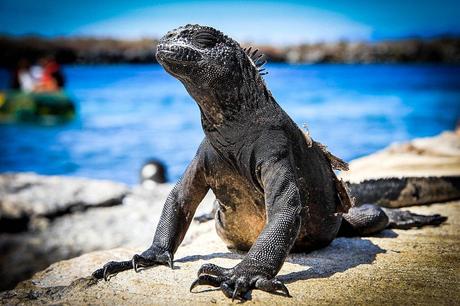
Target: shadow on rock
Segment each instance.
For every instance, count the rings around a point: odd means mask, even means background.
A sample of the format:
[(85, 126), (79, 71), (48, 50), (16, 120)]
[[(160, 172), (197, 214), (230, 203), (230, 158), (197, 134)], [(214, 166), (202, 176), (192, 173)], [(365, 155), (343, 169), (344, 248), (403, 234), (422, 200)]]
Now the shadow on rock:
[[(377, 254), (386, 253), (386, 251), (370, 241), (364, 238), (336, 238), (328, 247), (308, 253), (300, 253), (290, 254), (285, 262), (306, 267), (308, 268), (302, 271), (289, 273), (289, 274), (278, 276), (280, 280), (287, 283), (314, 278), (322, 278), (331, 276), (336, 273), (345, 271), (360, 265), (373, 263)], [(192, 255), (181, 258), (175, 261), (181, 263), (203, 260), (207, 261), (218, 258), (242, 260), (245, 254), (229, 252), (217, 252), (206, 255)], [(398, 236), (393, 230), (386, 230), (378, 234), (378, 238), (394, 238)]]
[[(325, 278), (358, 266), (364, 264), (371, 264), (375, 261), (377, 254), (385, 253), (387, 252), (366, 238), (346, 238), (336, 238), (328, 247), (308, 253), (300, 253), (290, 254), (286, 260), (286, 262), (292, 265), (299, 265), (306, 269), (297, 272), (293, 272), (283, 275), (279, 275), (277, 278), (285, 283), (289, 283), (316, 278)], [(181, 258), (175, 261), (181, 263), (203, 260), (207, 261), (218, 258), (232, 259), (241, 260), (245, 254), (229, 252), (217, 252), (206, 255), (192, 255)], [(385, 230), (377, 236), (381, 238), (392, 238), (397, 237), (397, 234), (391, 230)], [(198, 292), (221, 290), (218, 288), (208, 288)], [(245, 300), (251, 300), (251, 296), (249, 293), (245, 296)]]
[(387, 229), (383, 231), (373, 235), (373, 237), (382, 238), (397, 238), (398, 236), (398, 234), (392, 230), (391, 229)]
[(377, 254), (385, 253), (387, 252), (365, 238), (337, 238), (328, 247), (306, 254), (293, 254), (289, 255), (286, 261), (290, 263), (304, 266), (309, 268), (302, 271), (289, 273), (289, 274), (278, 276), (280, 280), (287, 283), (291, 283), (300, 280), (305, 280), (313, 278), (323, 278), (331, 276), (337, 273), (345, 271), (363, 264), (370, 264), (375, 261)]
[(191, 262), (201, 260), (209, 260), (217, 258), (236, 259), (242, 259), (244, 256), (244, 254), (240, 254), (229, 252), (216, 252), (218, 253), (213, 253), (206, 255), (193, 255), (184, 257), (174, 261), (177, 262), (183, 262), (181, 263), (187, 262)]

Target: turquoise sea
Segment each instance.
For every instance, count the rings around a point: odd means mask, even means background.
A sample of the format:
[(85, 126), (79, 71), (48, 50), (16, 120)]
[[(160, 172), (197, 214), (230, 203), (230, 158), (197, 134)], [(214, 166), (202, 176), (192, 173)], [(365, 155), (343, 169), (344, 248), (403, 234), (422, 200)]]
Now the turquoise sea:
[[(69, 124), (51, 127), (22, 124), (18, 125), (0, 125), (0, 172), (17, 171), (31, 171), (43, 174), (55, 174), (107, 179), (133, 184), (137, 182), (139, 168), (146, 159), (158, 158), (167, 164), (169, 180), (174, 181), (178, 179), (193, 156), (203, 137), (198, 108), (180, 83), (167, 74), (157, 65), (114, 65), (110, 66), (69, 66), (64, 68), (67, 79), (67, 91), (78, 104), (78, 118)], [(267, 67), (269, 73), (265, 79), (275, 98), (300, 126), (307, 125), (313, 138), (326, 144), (332, 152), (348, 161), (376, 151), (395, 141), (404, 141), (416, 137), (431, 136), (447, 129), (453, 129), (460, 117), (460, 67), (423, 65), (302, 65), (272, 64)], [(0, 82), (5, 87), (7, 75), (6, 71), (0, 71)]]

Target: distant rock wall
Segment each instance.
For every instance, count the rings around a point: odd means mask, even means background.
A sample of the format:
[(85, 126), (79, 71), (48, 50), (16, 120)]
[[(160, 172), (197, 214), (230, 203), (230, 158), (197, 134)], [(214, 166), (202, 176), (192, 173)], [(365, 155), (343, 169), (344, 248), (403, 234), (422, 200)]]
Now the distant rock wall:
[[(270, 62), (313, 63), (404, 63), (408, 62), (433, 63), (445, 63), (456, 64), (460, 63), (460, 38), (448, 38), (412, 39), (374, 42), (346, 42), (305, 44), (285, 47), (252, 44), (253, 47), (261, 50)], [(13, 67), (20, 58), (27, 58), (33, 61), (43, 56), (52, 54), (62, 63), (68, 64), (75, 63), (88, 64), (111, 63), (155, 63), (154, 51), (158, 42), (158, 39), (126, 40), (119, 40), (115, 39), (82, 37), (49, 39), (40, 37), (14, 37), (0, 36), (0, 66), (7, 67)], [(248, 46), (251, 44), (243, 43), (242, 46)]]
[(286, 61), (294, 63), (345, 63), (349, 64), (362, 63), (441, 63), (460, 63), (460, 39), (449, 39), (420, 40), (414, 39), (404, 40), (384, 41), (372, 43), (358, 42), (348, 42), (305, 44), (286, 48)]

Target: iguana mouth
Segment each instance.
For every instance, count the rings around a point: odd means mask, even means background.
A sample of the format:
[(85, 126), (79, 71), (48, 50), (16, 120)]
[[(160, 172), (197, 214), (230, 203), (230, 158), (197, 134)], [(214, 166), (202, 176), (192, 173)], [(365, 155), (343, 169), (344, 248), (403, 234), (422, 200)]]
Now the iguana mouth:
[(171, 45), (159, 44), (157, 48), (156, 56), (160, 61), (173, 62), (181, 63), (188, 62), (192, 62), (196, 61), (201, 60), (202, 56), (199, 52), (187, 46), (181, 45)]

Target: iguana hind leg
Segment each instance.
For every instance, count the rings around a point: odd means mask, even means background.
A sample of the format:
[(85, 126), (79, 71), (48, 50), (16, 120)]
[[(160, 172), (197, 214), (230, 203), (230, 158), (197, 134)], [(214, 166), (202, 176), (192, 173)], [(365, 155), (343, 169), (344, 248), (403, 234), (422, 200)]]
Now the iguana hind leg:
[(343, 215), (342, 223), (338, 235), (341, 236), (368, 236), (379, 232), (387, 228), (406, 229), (425, 226), (428, 225), (438, 225), (447, 220), (447, 218), (438, 214), (432, 215), (421, 215), (397, 209), (392, 209), (384, 208), (371, 204), (363, 204), (363, 205), (351, 208), (348, 213)]
[(349, 209), (348, 213), (343, 215), (342, 223), (339, 231), (338, 236), (367, 236), (381, 231), (387, 227), (389, 222), (389, 218), (382, 209), (378, 206), (371, 204), (365, 204), (357, 207), (353, 207)]

